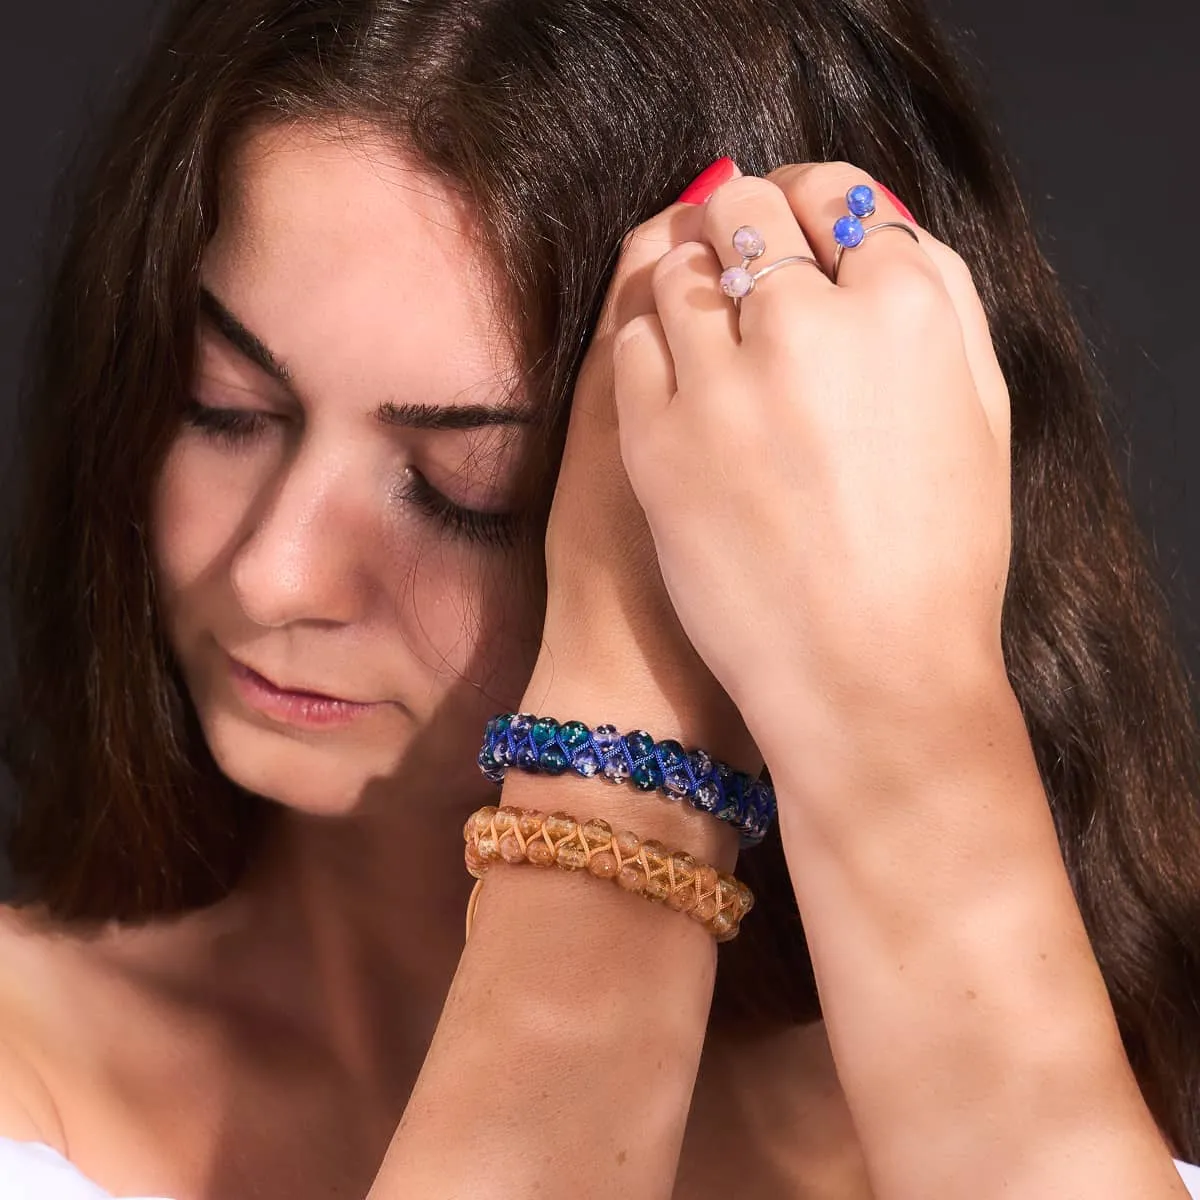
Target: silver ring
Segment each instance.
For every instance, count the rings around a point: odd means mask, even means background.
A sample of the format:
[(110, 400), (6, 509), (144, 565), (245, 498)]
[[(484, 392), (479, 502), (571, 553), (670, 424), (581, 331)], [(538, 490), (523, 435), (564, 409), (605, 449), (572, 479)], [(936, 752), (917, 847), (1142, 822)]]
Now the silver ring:
[(723, 293), (733, 300), (735, 309), (740, 309), (740, 301), (755, 290), (758, 281), (776, 270), (788, 265), (802, 263), (815, 266), (820, 270), (820, 263), (810, 255), (795, 255), (784, 257), (754, 272), (748, 269), (750, 263), (765, 253), (765, 241), (757, 229), (748, 225), (737, 228), (732, 239), (734, 247), (742, 257), (741, 265), (727, 268), (720, 277), (720, 286)]
[[(856, 249), (872, 232), (880, 229), (893, 228), (903, 230), (919, 245), (920, 241), (918, 234), (912, 226), (904, 222), (888, 220), (876, 223), (872, 225), (863, 227), (861, 240), (852, 248)], [(847, 247), (839, 241), (835, 252), (831, 276), (832, 282), (836, 284), (842, 259)]]

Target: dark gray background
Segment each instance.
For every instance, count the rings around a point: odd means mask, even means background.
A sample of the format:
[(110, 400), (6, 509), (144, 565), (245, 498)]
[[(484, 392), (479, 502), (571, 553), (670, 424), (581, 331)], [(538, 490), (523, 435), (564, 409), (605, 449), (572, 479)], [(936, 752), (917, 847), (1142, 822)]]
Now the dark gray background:
[[(1200, 581), (1200, 507), (1190, 481), (1200, 442), (1195, 383), (1200, 366), (1196, 281), (1200, 273), (1200, 235), (1193, 223), (1198, 187), (1195, 82), (1200, 58), (1200, 5), (1194, 0), (1162, 0), (1157, 4), (1102, 0), (934, 0), (983, 79), (995, 119), (1009, 144), (1049, 255), (1069, 290), (1114, 390), (1111, 429), (1144, 526), (1151, 532), (1189, 662), (1200, 670), (1200, 625), (1193, 612)], [(0, 464), (7, 470), (12, 440), (12, 411), (22, 344), (38, 286), (47, 211), (59, 174), (143, 47), (162, 4), (153, 0), (62, 0), (54, 4), (8, 5), (4, 18), (5, 70), (0, 73), (8, 162), (0, 198)], [(7, 797), (0, 779), (0, 811)]]

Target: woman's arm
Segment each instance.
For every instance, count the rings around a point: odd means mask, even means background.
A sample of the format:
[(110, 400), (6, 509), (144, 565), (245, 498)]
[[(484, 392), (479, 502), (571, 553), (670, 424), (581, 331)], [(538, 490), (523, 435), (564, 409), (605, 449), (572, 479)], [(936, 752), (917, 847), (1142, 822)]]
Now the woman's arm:
[[(1007, 680), (1001, 624), (1012, 546), (1011, 404), (982, 303), (966, 264), (861, 170), (837, 163), (784, 166), (766, 179), (732, 179), (707, 202), (704, 244), (670, 250), (655, 268), (655, 316), (631, 321), (619, 333), (615, 377), (625, 466), (645, 510), (672, 603), (693, 644), (739, 706), (778, 783), (779, 819), (836, 1061), (878, 1197), (981, 1196), (1152, 1200), (1185, 1194), (1125, 1059), (1106, 992), (1074, 902), (1018, 705)], [(748, 291), (744, 248), (791, 267)], [(745, 294), (738, 311), (720, 303), (723, 281)]]
[(833, 1052), (877, 1194), (890, 1200), (933, 1196), (1020, 1197), (1024, 1200), (1142, 1200), (1186, 1194), (1128, 1065), (1104, 985), (1068, 881), (1023, 718), (1006, 679), (950, 670), (946, 690), (830, 722), (817, 736), (830, 752), (803, 765), (782, 741), (763, 745), (779, 793), (785, 853), (805, 925)]
[[(498, 864), (488, 871), (472, 932), (421, 1074), (369, 1200), (466, 1198), (666, 1200), (671, 1194), (711, 1002), (717, 944), (697, 922), (600, 881), (552, 869)], [(757, 771), (763, 763), (741, 717), (688, 640), (666, 595), (646, 522), (622, 465), (612, 390), (612, 334), (621, 321), (652, 308), (649, 269), (667, 248), (700, 234), (699, 212), (678, 204), (638, 229), (626, 245), (577, 387), (547, 535), (548, 600), (542, 651), (520, 708), (538, 715), (646, 731), (704, 749), (742, 770)], [(513, 771), (500, 795), (504, 804), (599, 818), (729, 871), (736, 861), (737, 837), (727, 825), (672, 800), (573, 776), (532, 777)]]
[[(700, 923), (582, 873), (498, 864), (486, 876), (475, 922), (425, 1064), (368, 1200), (448, 1200), (452, 1197), (664, 1200), (671, 1195), (712, 996), (717, 944)], [(672, 847), (683, 847), (726, 871), (736, 860), (736, 836), (728, 826), (677, 803), (569, 775), (549, 779), (513, 771), (502, 788), (503, 804), (603, 818)], [(693, 722), (621, 694), (603, 699), (558, 690), (535, 711), (650, 728), (694, 743), (700, 734)]]

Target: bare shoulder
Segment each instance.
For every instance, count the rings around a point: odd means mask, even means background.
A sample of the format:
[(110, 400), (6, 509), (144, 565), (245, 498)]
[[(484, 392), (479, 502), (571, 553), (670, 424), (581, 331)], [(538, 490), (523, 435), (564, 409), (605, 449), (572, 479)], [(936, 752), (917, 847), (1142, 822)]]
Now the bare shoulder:
[(17, 910), (0, 905), (0, 1136), (16, 1140), (43, 1142), (65, 1154), (65, 1138), (57, 1107), (39, 1067), (40, 1024), (37, 1018), (37, 999), (48, 965), (39, 933)]

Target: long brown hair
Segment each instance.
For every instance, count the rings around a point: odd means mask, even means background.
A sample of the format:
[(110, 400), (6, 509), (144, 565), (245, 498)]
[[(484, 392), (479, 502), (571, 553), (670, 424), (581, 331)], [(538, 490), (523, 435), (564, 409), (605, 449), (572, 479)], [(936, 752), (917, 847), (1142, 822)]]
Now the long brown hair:
[[(264, 807), (215, 772), (156, 618), (147, 531), (150, 486), (177, 427), (188, 380), (201, 254), (216, 222), (216, 172), (226, 140), (250, 119), (353, 118), (387, 130), (470, 197), (503, 278), (553, 445), (624, 233), (669, 203), (708, 162), (730, 153), (747, 173), (764, 174), (782, 162), (845, 159), (898, 191), (929, 230), (962, 253), (975, 273), (1013, 398), (1014, 546), (1004, 621), (1006, 660), (1033, 739), (1072, 880), (1142, 1089), (1179, 1154), (1200, 1159), (1200, 840), (1195, 716), (1164, 603), (1110, 455), (1090, 362), (960, 67), (916, 0), (229, 0), (183, 0), (97, 156), (50, 297), (28, 400), (26, 493), (11, 571), (19, 679), (6, 755), (25, 796), (10, 848), (24, 903), (40, 902), (60, 921), (145, 920), (212, 902), (234, 886), (260, 839)], [(804, 1021), (819, 1014), (804, 938), (777, 838), (743, 859), (741, 870), (763, 899), (740, 938), (722, 950), (714, 1021)]]

